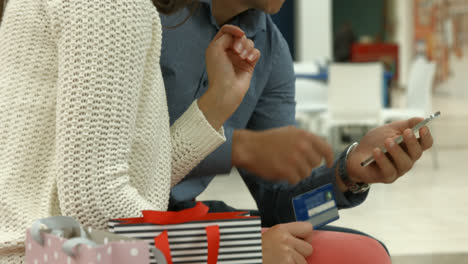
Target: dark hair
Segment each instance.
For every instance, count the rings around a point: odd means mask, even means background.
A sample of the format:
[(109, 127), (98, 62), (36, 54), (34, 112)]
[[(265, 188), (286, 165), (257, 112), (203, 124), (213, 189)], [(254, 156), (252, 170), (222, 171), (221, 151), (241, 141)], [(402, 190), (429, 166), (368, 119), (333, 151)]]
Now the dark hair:
[(2, 0), (0, 0), (0, 23), (1, 25), (3, 14), (3, 13), (6, 3), (6, 1)]
[(159, 12), (167, 15), (172, 14), (187, 6), (192, 6), (197, 2), (193, 0), (152, 0), (153, 3), (156, 7)]
[(200, 3), (196, 0), (152, 0), (153, 3), (156, 7), (158, 11), (159, 12), (163, 14), (168, 15), (175, 13), (180, 10), (186, 7), (190, 10), (190, 13), (179, 23), (175, 25), (163, 25), (163, 28), (174, 29), (184, 24), (196, 11)]

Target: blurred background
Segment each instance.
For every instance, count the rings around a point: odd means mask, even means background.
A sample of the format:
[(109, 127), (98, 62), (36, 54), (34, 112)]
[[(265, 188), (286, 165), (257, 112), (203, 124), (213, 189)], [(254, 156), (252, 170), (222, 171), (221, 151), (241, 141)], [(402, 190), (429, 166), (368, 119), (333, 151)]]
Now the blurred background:
[[(295, 62), (297, 98), (297, 118), (298, 126), (322, 136), (330, 142), (337, 153), (353, 142), (358, 140), (371, 128), (395, 120), (405, 119), (414, 116), (427, 116), (436, 111), (442, 111), (442, 116), (429, 125), (436, 141), (433, 149), (427, 152), (408, 175), (391, 185), (374, 184), (367, 200), (360, 207), (340, 211), (340, 220), (332, 224), (352, 228), (368, 233), (386, 244), (395, 264), (418, 263), (468, 264), (468, 132), (468, 0), (286, 0), (282, 10), (272, 17), (287, 40)], [(199, 199), (217, 199), (239, 208), (257, 208), (235, 168), (228, 177), (217, 177)], [(4, 6), (0, 0), (0, 11)]]
[[(353, 142), (357, 141), (372, 127), (394, 120), (404, 119), (413, 116), (427, 116), (434, 111), (442, 111), (442, 116), (431, 123), (430, 127), (435, 139), (434, 149), (426, 153), (409, 174), (392, 185), (374, 184), (367, 200), (360, 207), (340, 211), (340, 219), (334, 225), (354, 228), (370, 234), (383, 241), (388, 246), (394, 264), (419, 263), (468, 264), (468, 165), (468, 0), (287, 0), (280, 12), (272, 17), (288, 42), (291, 53), (295, 61), (297, 98), (297, 120), (299, 126), (327, 138), (337, 153)], [(239, 208), (256, 208), (255, 204), (234, 168), (229, 177), (217, 177), (199, 199), (222, 199)]]

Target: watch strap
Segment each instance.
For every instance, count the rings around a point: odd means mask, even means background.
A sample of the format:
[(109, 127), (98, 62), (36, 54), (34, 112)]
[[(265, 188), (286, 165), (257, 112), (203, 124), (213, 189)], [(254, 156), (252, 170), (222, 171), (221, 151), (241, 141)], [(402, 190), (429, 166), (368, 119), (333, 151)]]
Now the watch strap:
[(357, 141), (350, 146), (340, 155), (338, 163), (338, 170), (339, 176), (350, 192), (357, 194), (365, 192), (370, 189), (370, 185), (366, 183), (357, 183), (355, 182), (350, 179), (348, 174), (346, 165), (347, 163), (348, 156), (358, 145)]

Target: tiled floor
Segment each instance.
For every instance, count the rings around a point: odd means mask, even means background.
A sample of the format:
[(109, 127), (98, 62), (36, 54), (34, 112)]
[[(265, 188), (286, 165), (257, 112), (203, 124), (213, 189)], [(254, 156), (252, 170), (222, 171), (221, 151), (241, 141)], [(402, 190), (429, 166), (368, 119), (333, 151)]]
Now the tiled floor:
[[(370, 234), (385, 242), (394, 258), (393, 262), (397, 264), (420, 264), (468, 264), (468, 58), (462, 61), (455, 61), (453, 68), (453, 78), (443, 86), (437, 88), (433, 100), (433, 109), (442, 111), (443, 116), (438, 120), (433, 122), (431, 126), (437, 145), (437, 154), (440, 166), (436, 171), (433, 167), (432, 153), (426, 153), (409, 174), (392, 185), (374, 185), (367, 201), (357, 208), (340, 211), (341, 219), (333, 224), (354, 228)], [(230, 177), (218, 177), (212, 185), (202, 194), (201, 199), (222, 199), (239, 208), (254, 208), (255, 204), (235, 171)]]
[(464, 253), (458, 254), (429, 254), (406, 256), (396, 256), (392, 258), (392, 263), (395, 264), (464, 264), (468, 258), (468, 254)]

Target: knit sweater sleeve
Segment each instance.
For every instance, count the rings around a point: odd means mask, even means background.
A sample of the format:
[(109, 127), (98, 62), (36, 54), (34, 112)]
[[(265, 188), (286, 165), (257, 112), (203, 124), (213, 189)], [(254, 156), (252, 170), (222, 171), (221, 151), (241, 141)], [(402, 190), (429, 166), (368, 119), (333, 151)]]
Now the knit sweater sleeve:
[[(56, 177), (61, 214), (75, 217), (85, 225), (103, 228), (109, 218), (136, 216), (140, 215), (141, 210), (162, 209), (157, 206), (160, 201), (160, 186), (153, 184), (146, 186), (148, 195), (143, 196), (131, 183), (129, 172), (129, 157), (136, 128), (140, 91), (143, 84), (147, 53), (154, 36), (153, 20), (154, 16), (149, 12), (156, 12), (150, 1), (124, 0), (49, 0), (50, 16), (54, 29), (58, 55), (58, 71), (56, 107)], [(164, 89), (162, 82), (153, 88)]]
[(221, 127), (220, 131), (216, 131), (208, 122), (201, 111), (198, 107), (197, 101), (194, 101), (188, 109), (171, 127), (171, 133), (173, 150), (172, 159), (172, 173), (171, 188), (179, 182), (202, 160), (218, 147), (226, 140), (223, 127)]

